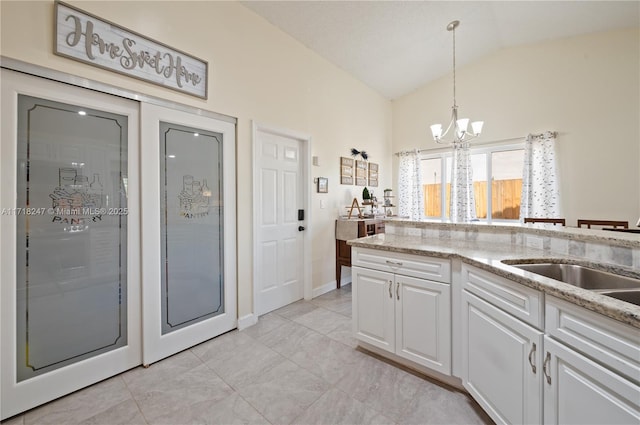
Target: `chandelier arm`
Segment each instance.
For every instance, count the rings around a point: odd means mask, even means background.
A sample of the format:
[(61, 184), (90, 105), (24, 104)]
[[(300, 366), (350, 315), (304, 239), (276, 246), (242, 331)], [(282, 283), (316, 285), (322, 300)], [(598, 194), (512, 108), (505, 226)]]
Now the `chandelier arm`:
[(440, 138), (444, 138), (452, 128), (453, 126), (455, 131), (456, 130), (457, 124), (457, 106), (453, 105), (452, 110), (450, 121), (448, 126), (441, 136), (440, 137)]

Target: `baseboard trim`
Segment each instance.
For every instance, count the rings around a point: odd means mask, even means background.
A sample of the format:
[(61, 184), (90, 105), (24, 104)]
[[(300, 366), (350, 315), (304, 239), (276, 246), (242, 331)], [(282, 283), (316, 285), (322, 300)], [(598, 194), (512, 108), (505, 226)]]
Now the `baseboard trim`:
[(254, 325), (258, 322), (258, 317), (252, 313), (239, 318), (237, 328), (238, 326), (238, 330), (242, 330)]
[[(326, 293), (336, 289), (336, 281), (334, 280), (323, 285), (317, 288), (314, 288), (312, 297), (315, 298)], [(351, 284), (351, 278), (347, 277), (346, 279), (341, 279), (341, 287)]]
[(319, 287), (313, 289), (313, 292), (312, 297), (315, 298), (326, 293), (336, 289), (336, 280), (329, 282)]

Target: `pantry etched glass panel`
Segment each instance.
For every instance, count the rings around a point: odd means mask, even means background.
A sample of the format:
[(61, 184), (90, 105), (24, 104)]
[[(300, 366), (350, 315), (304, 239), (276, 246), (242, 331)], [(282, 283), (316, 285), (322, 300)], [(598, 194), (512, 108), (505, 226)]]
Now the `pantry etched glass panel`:
[(127, 145), (128, 120), (126, 116), (23, 95), (18, 95), (18, 105), (16, 242), (17, 246), (17, 378), (21, 381), (127, 345)]
[(222, 148), (222, 134), (164, 122), (160, 122), (160, 162), (161, 248), (161, 282), (162, 334), (166, 334), (224, 313), (223, 235)]

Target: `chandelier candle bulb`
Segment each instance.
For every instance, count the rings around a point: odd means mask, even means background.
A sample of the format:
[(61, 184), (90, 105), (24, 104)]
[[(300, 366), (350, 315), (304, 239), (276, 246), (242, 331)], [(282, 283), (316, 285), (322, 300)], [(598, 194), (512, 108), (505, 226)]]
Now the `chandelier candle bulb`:
[(473, 134), (477, 136), (477, 135), (481, 134), (484, 122), (482, 121), (476, 121), (471, 123)]
[(457, 119), (456, 126), (457, 124), (458, 133), (458, 137), (462, 138), (466, 132), (468, 127), (469, 119), (467, 118), (463, 118), (458, 120)]
[(442, 134), (442, 125), (440, 124), (435, 124), (430, 126), (434, 139), (435, 139), (439, 138)]

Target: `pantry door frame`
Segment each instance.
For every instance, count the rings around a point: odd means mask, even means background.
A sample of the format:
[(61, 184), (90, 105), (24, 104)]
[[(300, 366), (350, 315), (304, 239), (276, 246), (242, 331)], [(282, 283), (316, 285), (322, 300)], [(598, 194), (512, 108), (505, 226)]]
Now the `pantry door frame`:
[[(236, 149), (235, 126), (231, 123), (159, 106), (142, 103), (141, 108), (141, 156), (146, 159), (141, 168), (142, 188), (141, 198), (142, 206), (142, 247), (143, 351), (142, 361), (145, 366), (224, 333), (237, 327), (236, 231), (236, 200), (235, 155)], [(161, 214), (165, 214), (161, 200), (160, 164), (162, 152), (160, 146), (160, 122), (222, 134), (222, 140), (223, 244), (223, 297), (224, 313), (163, 334), (161, 325), (162, 317), (161, 289), (162, 279), (161, 244)]]
[(127, 263), (127, 345), (18, 382), (16, 362), (18, 361), (17, 345), (17, 229), (18, 223), (15, 215), (3, 215), (0, 219), (0, 305), (2, 346), (0, 354), (0, 384), (2, 396), (0, 400), (0, 417), (4, 419), (125, 371), (140, 364), (142, 359), (140, 262), (139, 179), (139, 107), (137, 102), (83, 89), (5, 69), (1, 69), (3, 120), (0, 147), (0, 181), (0, 202), (5, 209), (15, 207), (17, 198), (17, 139), (18, 135), (17, 120), (18, 95), (26, 95), (126, 116), (128, 123), (128, 176)]
[[(56, 70), (0, 55), (0, 67), (3, 72), (8, 71), (64, 84), (72, 90), (85, 89), (116, 97), (141, 103), (166, 107), (176, 111), (186, 112), (232, 124), (235, 128), (238, 118), (156, 97)], [(14, 153), (12, 157), (5, 156), (5, 149), (0, 156), (0, 179), (4, 184), (15, 180), (16, 162), (10, 162), (16, 159), (14, 151), (9, 150), (8, 154)], [(8, 221), (0, 220), (0, 240), (11, 238), (8, 242), (12, 247), (16, 247), (15, 223), (12, 228)], [(6, 280), (6, 276), (15, 280), (15, 254), (12, 267), (0, 267), (0, 298), (5, 298), (2, 282)], [(30, 407), (22, 408), (18, 405), (11, 404), (11, 411), (0, 397), (0, 418), (5, 419)], [(4, 189), (0, 188), (0, 201), (4, 207), (7, 199), (11, 204), (16, 201), (15, 184), (13, 188), (9, 187)], [(6, 316), (10, 314), (0, 301), (0, 327), (15, 325), (15, 316)], [(130, 161), (130, 166), (134, 163), (139, 167), (140, 159), (138, 154), (140, 147), (138, 130), (136, 130), (136, 161)], [(142, 344), (141, 323), (139, 319), (136, 335), (129, 334), (130, 338), (134, 336), (140, 345)], [(138, 291), (137, 297), (128, 299), (131, 306), (135, 302), (139, 308), (142, 304), (141, 291)], [(136, 220), (138, 239), (137, 252), (140, 253), (140, 216)], [(138, 253), (138, 269), (135, 276), (139, 282), (141, 273), (141, 257)], [(6, 373), (12, 373), (0, 366), (0, 387)], [(4, 266), (5, 251), (2, 245), (0, 249), (0, 260)], [(3, 121), (2, 128), (15, 133), (15, 129), (10, 129), (8, 124)], [(138, 354), (136, 365), (142, 364), (142, 356)], [(139, 192), (135, 201), (137, 209), (140, 204)], [(134, 191), (139, 189), (139, 180), (136, 180)], [(139, 129), (140, 119), (135, 120), (136, 129)], [(13, 176), (10, 180), (5, 179), (5, 175)], [(4, 353), (0, 353), (0, 358), (5, 359)], [(13, 304), (15, 307), (15, 296), (13, 296)], [(140, 307), (137, 314), (142, 315)], [(4, 320), (5, 316), (12, 320)], [(140, 109), (138, 105), (137, 110), (139, 115)], [(233, 271), (237, 269), (234, 263)]]

